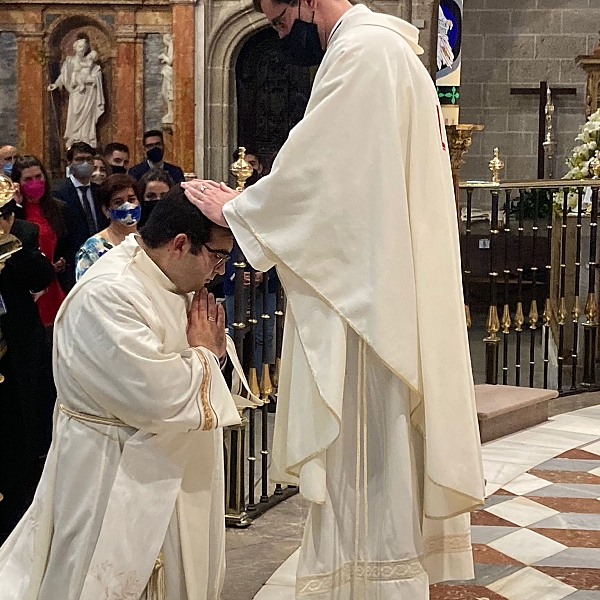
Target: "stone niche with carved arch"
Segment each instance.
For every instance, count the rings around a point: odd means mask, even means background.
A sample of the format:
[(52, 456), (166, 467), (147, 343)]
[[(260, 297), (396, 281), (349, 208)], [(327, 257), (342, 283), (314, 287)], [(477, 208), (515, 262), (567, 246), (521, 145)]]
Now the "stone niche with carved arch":
[[(73, 54), (73, 44), (79, 37), (84, 37), (88, 40), (90, 48), (98, 53), (97, 62), (102, 69), (103, 89), (105, 100), (105, 111), (97, 123), (97, 135), (99, 147), (111, 141), (113, 136), (113, 120), (111, 116), (113, 101), (112, 95), (113, 87), (114, 39), (112, 28), (102, 19), (77, 13), (69, 14), (62, 14), (45, 13), (46, 26), (44, 48), (47, 64), (45, 86), (55, 81), (59, 75), (61, 67), (66, 57)], [(67, 118), (69, 96), (65, 89), (47, 93), (47, 104), (45, 113), (48, 117), (45, 122), (46, 153), (48, 165), (55, 177), (63, 173), (66, 163), (66, 151), (63, 135)]]
[[(221, 179), (227, 175), (232, 150), (237, 144), (237, 111), (235, 69), (238, 56), (245, 43), (255, 34), (269, 25), (263, 15), (255, 12), (250, 1), (214, 0), (208, 4), (206, 14), (205, 42), (204, 147), (204, 172), (207, 177)], [(425, 50), (423, 61), (431, 73), (431, 59), (435, 60), (437, 37), (437, 15), (439, 0), (399, 0), (391, 2), (384, 0), (364, 3), (373, 10), (398, 16), (408, 21), (423, 22), (424, 28), (421, 32), (421, 43)]]

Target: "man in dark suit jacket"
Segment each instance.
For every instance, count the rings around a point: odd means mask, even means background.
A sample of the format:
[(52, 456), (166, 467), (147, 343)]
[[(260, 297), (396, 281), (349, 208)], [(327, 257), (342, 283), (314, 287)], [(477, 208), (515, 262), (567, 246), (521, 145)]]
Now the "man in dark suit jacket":
[(52, 415), (56, 394), (52, 376), (51, 355), (47, 335), (31, 293), (43, 291), (54, 278), (54, 270), (50, 262), (39, 250), (39, 230), (37, 225), (14, 218), (16, 204), (12, 201), (0, 209), (0, 225), (5, 232), (10, 232), (22, 242), (22, 248), (5, 261), (0, 271), (0, 296), (2, 300), (0, 311), (0, 373), (5, 377), (0, 387), (0, 492), (5, 496), (0, 505), (0, 543), (4, 540), (22, 516), (33, 496), (43, 464), (42, 456), (47, 452), (51, 439)]
[[(91, 176), (94, 169), (93, 162), (95, 151), (87, 143), (77, 142), (67, 152), (70, 175), (56, 191), (53, 195), (67, 204), (65, 216), (68, 232), (68, 245), (67, 256), (64, 257), (69, 265), (74, 265), (75, 255), (83, 243), (90, 237), (108, 225), (108, 220), (96, 202), (97, 185), (91, 182)], [(69, 281), (65, 283), (69, 290), (75, 282), (74, 268), (69, 271)]]
[(144, 133), (143, 142), (147, 160), (135, 165), (129, 170), (128, 174), (135, 179), (139, 181), (144, 174), (153, 168), (157, 168), (162, 169), (167, 172), (175, 183), (180, 183), (185, 181), (184, 173), (180, 167), (164, 162), (164, 139), (162, 131), (158, 130), (151, 130)]

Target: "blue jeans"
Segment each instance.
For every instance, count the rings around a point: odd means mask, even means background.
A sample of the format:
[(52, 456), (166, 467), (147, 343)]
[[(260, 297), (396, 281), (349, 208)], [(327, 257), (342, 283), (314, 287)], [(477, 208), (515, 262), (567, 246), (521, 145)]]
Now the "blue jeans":
[[(253, 316), (258, 322), (255, 326), (255, 338), (254, 361), (253, 365), (260, 373), (260, 368), (263, 363), (263, 320), (261, 316), (263, 313), (263, 297), (261, 292), (257, 290)], [(270, 315), (270, 319), (266, 320), (266, 351), (267, 364), (274, 364), (275, 360), (275, 347), (274, 342), (276, 298), (276, 293), (268, 293), (266, 300), (266, 308), (265, 313)], [(233, 330), (230, 326), (234, 319), (234, 295), (225, 295), (226, 324), (229, 330), (229, 335), (233, 337)], [(249, 295), (248, 290), (244, 289), (244, 297), (246, 305), (249, 303)], [(246, 334), (249, 330), (249, 326), (244, 330)]]

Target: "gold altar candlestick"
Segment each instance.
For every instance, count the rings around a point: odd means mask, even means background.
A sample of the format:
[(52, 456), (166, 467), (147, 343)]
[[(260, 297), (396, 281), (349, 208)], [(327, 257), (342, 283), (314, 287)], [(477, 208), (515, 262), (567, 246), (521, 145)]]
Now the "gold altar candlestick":
[(505, 166), (504, 162), (499, 157), (499, 149), (495, 147), (493, 159), (489, 163), (489, 168), (492, 172), (492, 183), (499, 184), (500, 182), (499, 173)]
[(230, 169), (236, 180), (236, 191), (242, 192), (244, 190), (246, 181), (253, 173), (253, 168), (245, 159), (246, 151), (246, 147), (239, 147), (238, 150), (239, 157), (235, 162), (231, 164)]
[(549, 87), (547, 90), (547, 100), (545, 109), (546, 127), (546, 135), (545, 140), (543, 143), (545, 158), (548, 168), (548, 179), (554, 179), (555, 175), (555, 160), (557, 148), (557, 143), (554, 134), (553, 118), (555, 111), (555, 107), (552, 98), (552, 92)]

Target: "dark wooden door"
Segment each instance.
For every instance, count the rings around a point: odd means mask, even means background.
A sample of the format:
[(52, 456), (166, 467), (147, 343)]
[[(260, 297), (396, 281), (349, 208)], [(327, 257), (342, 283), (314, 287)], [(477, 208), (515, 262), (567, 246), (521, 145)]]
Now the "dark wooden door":
[(311, 86), (311, 69), (287, 65), (283, 60), (278, 49), (279, 41), (276, 32), (269, 27), (253, 35), (242, 47), (236, 65), (237, 104), (238, 112), (238, 143), (254, 150), (265, 159), (269, 168), (271, 160), (286, 140), (289, 132), (302, 118), (309, 98)]

